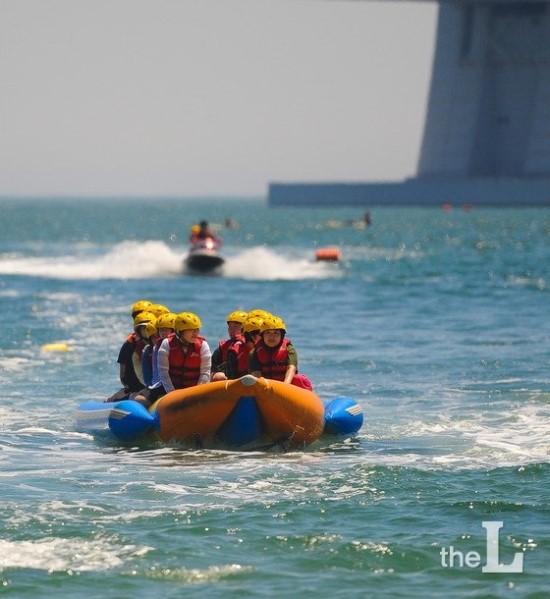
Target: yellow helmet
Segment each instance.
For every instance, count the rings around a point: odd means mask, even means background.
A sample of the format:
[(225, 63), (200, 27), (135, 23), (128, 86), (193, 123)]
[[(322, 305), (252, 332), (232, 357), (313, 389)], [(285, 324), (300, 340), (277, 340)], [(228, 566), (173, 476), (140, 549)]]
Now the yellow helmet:
[(142, 336), (147, 339), (149, 339), (155, 335), (157, 334), (158, 330), (154, 323), (153, 322), (149, 322), (145, 324), (144, 332), (143, 330)]
[(264, 319), (259, 316), (253, 316), (248, 316), (243, 325), (243, 329), (245, 333), (251, 333), (255, 331), (259, 331), (263, 325)]
[(166, 313), (162, 314), (157, 318), (156, 325), (158, 329), (163, 328), (168, 328), (175, 329), (175, 322), (177, 315), (171, 312)]
[(148, 300), (139, 300), (132, 305), (131, 314), (133, 319), (140, 312), (144, 311), (145, 310), (150, 306), (153, 304)]
[(249, 314), (245, 311), (239, 310), (235, 311), (234, 311), (227, 316), (227, 322), (237, 322), (243, 324)]
[(264, 319), (264, 321), (260, 330), (261, 334), (267, 330), (280, 330), (286, 333), (286, 325), (282, 318), (278, 316), (272, 315)]
[(174, 329), (177, 331), (180, 331), (196, 329), (200, 329), (202, 325), (200, 318), (195, 313), (189, 312), (182, 312), (176, 316)]
[(152, 312), (146, 311), (141, 311), (135, 316), (134, 321), (134, 328), (143, 325), (150, 323), (156, 324), (156, 316)]
[(192, 234), (196, 235), (197, 234), (200, 232), (200, 226), (197, 224), (196, 224), (192, 226), (191, 230)]
[(151, 305), (147, 307), (147, 311), (149, 311), (156, 315), (157, 317), (163, 314), (170, 312), (170, 310), (165, 306), (161, 304), (151, 304)]
[(272, 314), (262, 309), (254, 309), (248, 312), (248, 317), (257, 316), (263, 319)]

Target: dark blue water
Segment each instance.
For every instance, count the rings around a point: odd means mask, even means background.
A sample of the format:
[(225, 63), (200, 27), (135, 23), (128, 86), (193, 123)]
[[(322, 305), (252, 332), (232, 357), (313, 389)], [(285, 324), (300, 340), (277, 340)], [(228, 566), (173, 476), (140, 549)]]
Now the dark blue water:
[[(0, 592), (7, 597), (41, 597), (56, 593), (66, 597), (244, 597), (302, 596), (306, 592), (318, 597), (544, 597), (550, 584), (549, 452), (549, 320), (550, 211), (543, 209), (461, 210), (373, 208), (370, 228), (358, 227), (362, 213), (352, 209), (270, 209), (262, 200), (157, 200), (0, 200), (0, 306), (2, 320), (0, 381), (5, 392), (0, 407)], [(235, 309), (263, 308), (283, 316), (300, 357), (300, 369), (309, 375), (324, 400), (341, 394), (355, 398), (365, 409), (365, 425), (356, 440), (284, 454), (189, 451), (176, 446), (122, 447), (76, 432), (73, 410), (85, 399), (103, 399), (118, 388), (117, 351), (131, 328), (130, 304), (142, 298), (199, 314), (211, 346), (226, 335), (225, 316)], [(223, 277), (191, 277), (180, 274), (190, 225), (203, 218), (221, 226), (227, 217), (238, 221), (238, 229), (220, 228), (227, 262)], [(495, 545), (500, 563), (511, 565), (516, 554), (523, 554), (522, 572), (482, 572)], [(340, 247), (343, 261), (335, 264), (315, 261), (316, 248)], [(497, 539), (488, 539), (484, 522), (503, 522)], [(66, 343), (72, 352), (45, 352), (45, 343)]]

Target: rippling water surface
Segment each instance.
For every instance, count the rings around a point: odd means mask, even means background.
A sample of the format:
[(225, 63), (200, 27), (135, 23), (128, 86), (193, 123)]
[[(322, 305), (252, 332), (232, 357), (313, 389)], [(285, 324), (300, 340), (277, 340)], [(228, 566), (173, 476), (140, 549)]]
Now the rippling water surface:
[[(547, 597), (550, 554), (549, 463), (549, 317), (550, 211), (543, 209), (489, 209), (372, 208), (373, 226), (360, 229), (361, 212), (353, 209), (270, 209), (260, 200), (5, 200), (0, 200), (0, 305), (2, 321), (0, 380), (5, 393), (0, 406), (0, 593), (5, 596), (122, 597), (294, 597), (309, 593), (318, 597)], [(283, 316), (299, 353), (301, 370), (310, 376), (323, 399), (346, 394), (361, 403), (366, 417), (361, 433), (352, 440), (290, 453), (248, 453), (192, 451), (176, 446), (119, 445), (76, 432), (73, 413), (80, 401), (105, 398), (118, 388), (116, 359), (119, 347), (131, 328), (130, 305), (141, 297), (200, 314), (211, 346), (226, 335), (225, 316), (235, 309), (265, 308)], [(219, 224), (230, 216), (241, 226), (221, 231), (227, 263), (223, 277), (181, 276), (189, 227), (202, 217)], [(499, 562), (510, 565), (518, 552), (524, 556), (522, 572), (482, 572), (496, 544)], [(336, 246), (342, 250), (341, 263), (315, 262), (315, 249)], [(497, 541), (489, 541), (483, 522), (502, 522)], [(66, 343), (73, 351), (53, 353), (40, 350), (45, 343)], [(475, 567), (464, 556), (480, 554)]]

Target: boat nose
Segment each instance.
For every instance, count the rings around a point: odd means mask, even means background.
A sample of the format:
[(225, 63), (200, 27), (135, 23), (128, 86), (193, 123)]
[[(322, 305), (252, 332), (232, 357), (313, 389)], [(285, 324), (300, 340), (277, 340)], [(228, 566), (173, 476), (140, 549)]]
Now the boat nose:
[(250, 387), (256, 384), (257, 382), (257, 378), (251, 374), (246, 374), (240, 378), (240, 382), (245, 386)]

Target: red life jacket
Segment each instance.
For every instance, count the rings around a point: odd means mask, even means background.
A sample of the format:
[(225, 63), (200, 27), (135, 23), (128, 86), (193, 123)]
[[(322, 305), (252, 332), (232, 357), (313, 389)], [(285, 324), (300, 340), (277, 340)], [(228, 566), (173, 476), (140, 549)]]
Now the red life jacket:
[(256, 357), (261, 367), (262, 377), (283, 381), (288, 365), (288, 352), (287, 347), (291, 344), (291, 340), (284, 338), (280, 345), (274, 348), (270, 348), (261, 341), (256, 347)]
[(201, 356), (201, 348), (204, 337), (197, 338), (195, 342), (191, 345), (185, 351), (181, 343), (175, 334), (172, 334), (168, 337), (170, 350), (169, 355), (169, 375), (175, 389), (186, 388), (197, 385), (200, 376)]
[(230, 351), (234, 352), (237, 356), (237, 379), (249, 373), (249, 356), (250, 350), (247, 343), (244, 338), (239, 340), (231, 346)]
[(221, 363), (226, 362), (227, 358), (227, 354), (230, 349), (237, 343), (241, 341), (244, 341), (244, 337), (242, 335), (238, 335), (238, 336), (221, 341), (220, 340), (219, 346), (221, 350)]
[(145, 348), (146, 342), (134, 332), (128, 336), (127, 341), (134, 344), (135, 349), (134, 351), (138, 356), (141, 359), (144, 348)]

